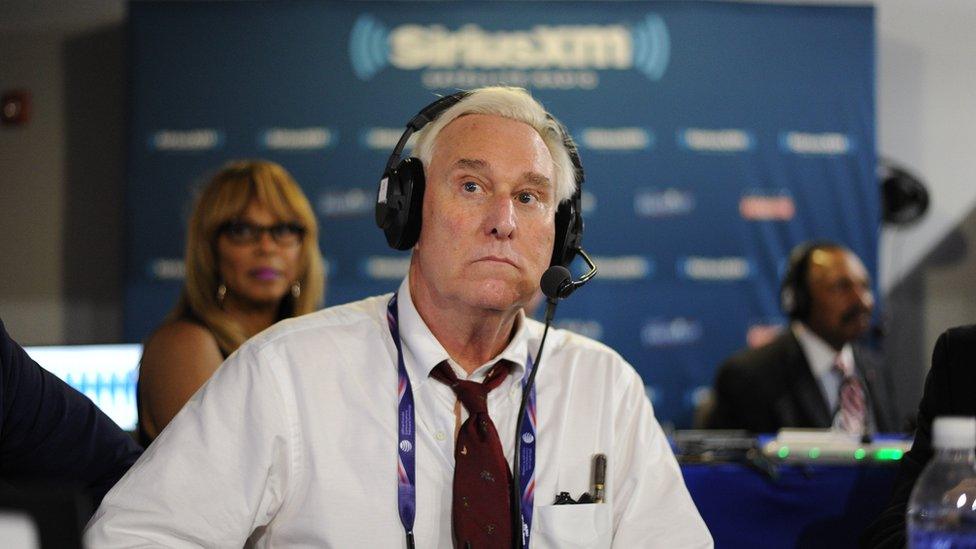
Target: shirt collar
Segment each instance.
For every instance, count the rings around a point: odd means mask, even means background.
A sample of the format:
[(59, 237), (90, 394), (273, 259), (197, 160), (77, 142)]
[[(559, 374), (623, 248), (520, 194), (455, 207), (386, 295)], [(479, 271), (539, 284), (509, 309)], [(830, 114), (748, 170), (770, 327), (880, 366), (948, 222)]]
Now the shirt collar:
[[(793, 321), (790, 326), (800, 345), (812, 372), (816, 378), (824, 376), (832, 371), (838, 352), (825, 341), (800, 321)], [(849, 371), (853, 370), (854, 361), (851, 343), (845, 343), (839, 354)]]
[(514, 364), (512, 376), (519, 381), (525, 373), (527, 352), (530, 335), (524, 312), (520, 310), (516, 319), (516, 331), (510, 342), (502, 352), (481, 366), (469, 377), (449, 355), (424, 322), (414, 304), (409, 289), (409, 275), (402, 282), (398, 291), (398, 312), (400, 336), (405, 355), (405, 366), (414, 386), (420, 386), (427, 382), (431, 370), (441, 362), (447, 360), (459, 378), (480, 381), (484, 379), (491, 365), (502, 359), (507, 360)]

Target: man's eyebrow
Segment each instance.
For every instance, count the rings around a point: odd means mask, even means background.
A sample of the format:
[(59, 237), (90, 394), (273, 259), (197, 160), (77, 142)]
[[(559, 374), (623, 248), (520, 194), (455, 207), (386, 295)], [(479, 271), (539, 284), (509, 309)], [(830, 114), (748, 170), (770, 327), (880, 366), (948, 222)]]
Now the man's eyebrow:
[(486, 171), (489, 167), (488, 161), (477, 159), (462, 158), (457, 160), (454, 164), (454, 169), (461, 168), (479, 171)]
[(536, 187), (550, 187), (550, 182), (549, 178), (543, 175), (536, 172), (523, 172), (522, 178), (529, 184)]
[[(490, 170), (490, 163), (481, 159), (459, 158), (453, 165), (454, 169), (468, 169), (474, 171), (484, 172)], [(522, 174), (522, 179), (532, 186), (537, 187), (549, 187), (551, 183), (548, 177), (536, 172), (531, 171), (527, 171)]]

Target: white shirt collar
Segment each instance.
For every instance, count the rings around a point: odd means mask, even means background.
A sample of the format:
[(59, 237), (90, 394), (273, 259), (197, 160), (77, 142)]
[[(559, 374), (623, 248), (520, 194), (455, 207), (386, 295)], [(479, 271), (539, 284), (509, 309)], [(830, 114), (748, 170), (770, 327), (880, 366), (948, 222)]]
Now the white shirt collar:
[[(838, 353), (835, 349), (800, 321), (792, 321), (791, 329), (798, 340), (812, 372), (815, 377), (819, 378), (831, 373)], [(840, 356), (849, 370), (853, 371), (854, 360), (852, 347), (850, 343), (846, 343), (840, 351)]]
[(512, 373), (516, 381), (521, 380), (526, 368), (526, 360), (530, 336), (524, 312), (520, 309), (516, 322), (516, 331), (510, 342), (501, 353), (476, 369), (470, 376), (452, 359), (424, 322), (413, 303), (409, 288), (409, 275), (402, 282), (398, 291), (398, 307), (399, 329), (405, 352), (413, 356), (414, 360), (405, 360), (405, 366), (414, 385), (419, 387), (425, 383), (429, 376), (431, 370), (446, 359), (460, 378), (481, 381), (486, 375), (491, 366), (503, 358), (515, 364)]

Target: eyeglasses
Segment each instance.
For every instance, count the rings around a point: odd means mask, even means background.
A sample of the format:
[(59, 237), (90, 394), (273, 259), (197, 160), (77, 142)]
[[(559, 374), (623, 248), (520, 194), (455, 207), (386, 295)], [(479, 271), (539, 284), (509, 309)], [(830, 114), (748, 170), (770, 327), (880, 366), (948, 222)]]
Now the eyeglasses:
[(287, 246), (295, 245), (301, 242), (306, 231), (304, 227), (296, 223), (280, 223), (272, 225), (260, 225), (239, 221), (230, 221), (221, 225), (218, 230), (218, 235), (225, 235), (233, 244), (251, 244), (259, 242), (263, 234), (267, 232), (278, 245)]

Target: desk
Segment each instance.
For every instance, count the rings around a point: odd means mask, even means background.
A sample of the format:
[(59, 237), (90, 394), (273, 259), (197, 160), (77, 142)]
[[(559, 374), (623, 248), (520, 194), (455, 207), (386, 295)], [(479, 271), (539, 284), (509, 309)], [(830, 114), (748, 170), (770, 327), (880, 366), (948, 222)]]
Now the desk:
[(896, 464), (853, 464), (849, 466), (814, 465), (782, 465), (775, 468), (779, 478), (773, 479), (755, 469), (740, 464), (683, 464), (681, 468), (687, 486), (719, 549), (734, 548), (821, 548), (838, 549), (857, 546), (857, 536), (880, 513), (887, 500), (898, 469)]

